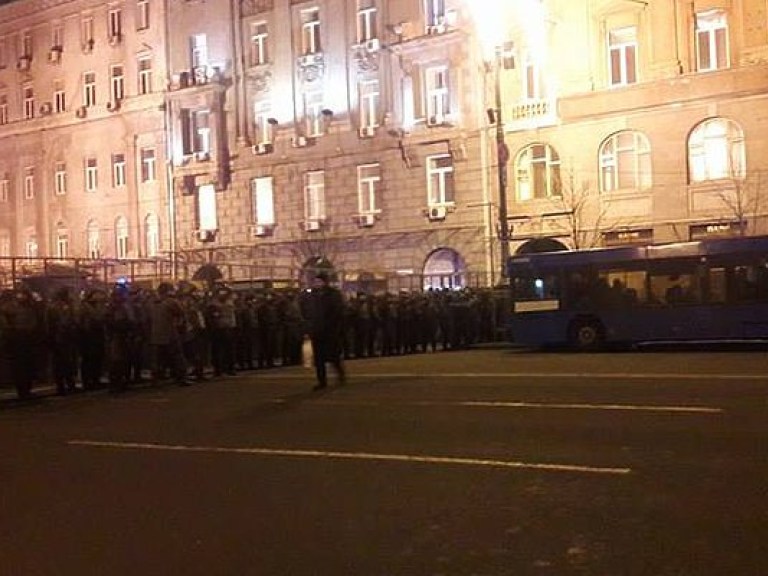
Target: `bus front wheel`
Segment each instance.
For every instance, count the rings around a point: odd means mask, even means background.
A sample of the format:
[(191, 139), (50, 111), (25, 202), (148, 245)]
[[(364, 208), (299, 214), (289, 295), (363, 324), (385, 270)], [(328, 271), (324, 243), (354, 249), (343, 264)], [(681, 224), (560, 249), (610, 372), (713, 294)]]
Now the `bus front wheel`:
[(568, 334), (568, 339), (571, 347), (581, 351), (598, 349), (602, 346), (604, 339), (604, 330), (602, 325), (599, 320), (592, 318), (578, 319), (570, 323)]

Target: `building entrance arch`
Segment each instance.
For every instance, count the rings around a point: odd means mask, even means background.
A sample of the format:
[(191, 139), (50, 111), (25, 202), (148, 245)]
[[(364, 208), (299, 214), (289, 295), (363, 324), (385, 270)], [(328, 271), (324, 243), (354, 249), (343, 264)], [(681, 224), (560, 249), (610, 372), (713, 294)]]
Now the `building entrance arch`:
[(536, 238), (528, 241), (518, 248), (515, 255), (521, 255), (544, 252), (566, 251), (570, 249), (561, 242), (552, 238)]
[(460, 289), (466, 287), (466, 275), (467, 269), (465, 261), (458, 252), (450, 248), (441, 248), (430, 253), (425, 262), (423, 270), (423, 288), (427, 290), (431, 289), (435, 290), (442, 289)]

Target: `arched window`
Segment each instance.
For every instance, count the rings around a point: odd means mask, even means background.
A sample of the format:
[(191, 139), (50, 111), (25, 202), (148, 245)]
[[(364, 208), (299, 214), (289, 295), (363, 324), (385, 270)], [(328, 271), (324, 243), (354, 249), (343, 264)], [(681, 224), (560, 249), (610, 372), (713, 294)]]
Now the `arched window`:
[(99, 258), (101, 254), (100, 237), (100, 233), (98, 223), (94, 218), (87, 223), (86, 229), (88, 258)]
[(466, 264), (460, 254), (451, 248), (441, 248), (432, 252), (428, 257), (424, 265), (423, 274), (423, 288), (427, 290), (430, 289), (441, 289), (445, 288), (456, 289), (465, 287), (466, 283)]
[(129, 247), (129, 227), (127, 219), (120, 215), (115, 222), (115, 254), (118, 259), (124, 259), (128, 257)]
[(145, 219), (145, 252), (147, 257), (155, 257), (159, 255), (160, 251), (160, 226), (159, 219), (155, 213), (149, 213)]
[(689, 183), (729, 178), (743, 178), (746, 170), (746, 162), (743, 132), (737, 123), (731, 120), (720, 118), (712, 118), (701, 123), (694, 128), (689, 137), (688, 144)]
[(551, 146), (543, 144), (533, 144), (522, 150), (518, 155), (515, 162), (517, 193), (518, 201), (524, 201), (539, 198), (562, 197), (560, 174), (560, 162), (558, 154)]
[(611, 192), (619, 190), (646, 190), (650, 188), (652, 183), (652, 177), (650, 153), (650, 147), (647, 137), (640, 132), (627, 130), (609, 136), (601, 145), (599, 154), (600, 168), (600, 192)]

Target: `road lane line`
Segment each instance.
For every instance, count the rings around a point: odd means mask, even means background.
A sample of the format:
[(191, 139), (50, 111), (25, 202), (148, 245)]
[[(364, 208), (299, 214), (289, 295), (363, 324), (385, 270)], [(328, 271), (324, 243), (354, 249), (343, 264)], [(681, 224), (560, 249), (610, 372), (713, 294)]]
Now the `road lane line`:
[[(736, 380), (763, 381), (768, 383), (768, 377), (764, 374), (736, 374), (714, 373), (685, 374), (677, 373), (613, 373), (573, 372), (559, 373), (537, 372), (508, 372), (480, 373), (476, 372), (456, 373), (445, 373), (401, 372), (377, 373), (357, 372), (351, 371), (348, 378), (363, 378), (367, 379), (384, 378), (394, 378), (398, 379), (431, 377), (450, 378), (491, 379), (520, 379), (524, 378), (539, 379), (559, 378), (564, 379), (592, 379), (669, 380), (707, 380), (730, 381)], [(289, 380), (306, 379), (310, 374), (295, 373), (269, 374), (270, 379), (285, 379)]]
[(721, 408), (682, 406), (625, 405), (621, 404), (585, 404), (553, 403), (507, 402), (495, 402), (470, 401), (457, 403), (462, 406), (475, 407), (529, 408), (545, 409), (603, 410), (608, 411), (642, 411), (670, 413), (715, 414), (720, 414), (725, 411)]
[(388, 454), (311, 450), (299, 450), (260, 448), (244, 448), (205, 446), (171, 445), (147, 443), (94, 441), (88, 440), (71, 440), (66, 443), (73, 446), (116, 449), (231, 454), (307, 458), (361, 460), (466, 466), (514, 469), (520, 469), (591, 474), (618, 475), (626, 475), (632, 472), (631, 468), (598, 467), (579, 465), (537, 463), (518, 461), (398, 454)]

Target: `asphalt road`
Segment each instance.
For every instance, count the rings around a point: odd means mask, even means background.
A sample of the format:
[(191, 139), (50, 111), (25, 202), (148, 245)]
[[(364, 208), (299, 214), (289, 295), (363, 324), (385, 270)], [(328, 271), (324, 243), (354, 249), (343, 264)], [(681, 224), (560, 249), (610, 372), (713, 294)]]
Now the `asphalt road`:
[(2, 403), (0, 410), (0, 570), (1, 576), (244, 575), (444, 575), (760, 576), (768, 573), (765, 545), (768, 535), (768, 399), (767, 354), (759, 352), (664, 352), (585, 354), (533, 353), (504, 350), (480, 350), (349, 362), (349, 385), (313, 394), (311, 373), (301, 368), (248, 373), (187, 388), (144, 388), (118, 396), (96, 393), (26, 404)]

